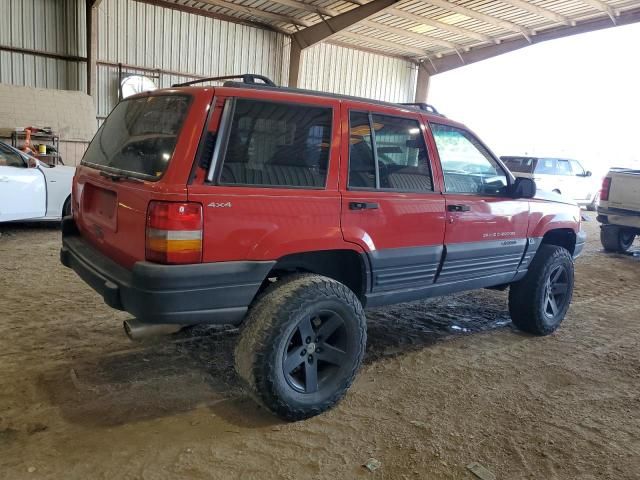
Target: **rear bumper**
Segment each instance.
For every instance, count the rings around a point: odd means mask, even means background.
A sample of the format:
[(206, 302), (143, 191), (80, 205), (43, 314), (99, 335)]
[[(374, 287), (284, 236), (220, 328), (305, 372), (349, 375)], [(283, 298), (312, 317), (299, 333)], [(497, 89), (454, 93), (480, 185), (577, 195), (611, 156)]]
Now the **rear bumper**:
[(165, 323), (191, 325), (200, 323), (223, 324), (237, 324), (242, 321), (250, 303), (275, 262), (267, 261), (247, 261), (225, 262), (185, 265), (161, 265), (142, 261), (135, 264), (131, 270), (124, 268), (94, 248), (78, 234), (72, 218), (66, 218), (63, 223), (63, 236), (60, 257), (62, 264), (72, 269), (88, 284), (103, 297), (106, 304), (116, 309), (126, 311), (145, 323)]
[(574, 250), (573, 256), (574, 260), (576, 258), (581, 254), (586, 242), (587, 235), (585, 231), (581, 229), (576, 236), (576, 242)]
[(640, 229), (640, 211), (615, 208), (607, 208), (599, 207), (597, 211), (597, 221), (603, 225), (615, 225), (622, 226), (634, 229)]

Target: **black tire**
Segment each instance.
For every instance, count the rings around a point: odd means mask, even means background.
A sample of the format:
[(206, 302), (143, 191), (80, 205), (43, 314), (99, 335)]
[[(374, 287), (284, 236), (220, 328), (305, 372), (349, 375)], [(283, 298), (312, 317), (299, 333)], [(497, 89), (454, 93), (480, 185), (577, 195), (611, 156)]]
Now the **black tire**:
[(613, 225), (607, 225), (601, 227), (600, 235), (601, 243), (606, 251), (624, 253), (630, 249), (635, 239), (635, 234), (623, 228)]
[(235, 350), (235, 365), (237, 373), (245, 381), (256, 400), (283, 419), (294, 421), (315, 416), (333, 407), (345, 394), (352, 382), (361, 363), (366, 348), (366, 319), (361, 303), (350, 289), (335, 280), (317, 275), (301, 274), (283, 278), (268, 288), (250, 309)]
[(511, 285), (509, 293), (509, 310), (514, 325), (521, 330), (537, 335), (548, 335), (556, 330), (564, 318), (571, 302), (574, 284), (574, 264), (570, 252), (560, 246), (542, 244), (531, 263), (525, 278)]
[(68, 196), (63, 205), (62, 213), (62, 217), (70, 216), (72, 214), (71, 209), (71, 196)]

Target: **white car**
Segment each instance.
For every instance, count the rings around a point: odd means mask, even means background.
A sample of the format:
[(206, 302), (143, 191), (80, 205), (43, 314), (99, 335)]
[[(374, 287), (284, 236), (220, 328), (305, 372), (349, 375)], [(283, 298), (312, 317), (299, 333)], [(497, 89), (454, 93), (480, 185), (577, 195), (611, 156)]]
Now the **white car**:
[(569, 159), (516, 156), (502, 156), (502, 160), (512, 173), (517, 177), (526, 177), (534, 179), (539, 190), (555, 192), (571, 199), (579, 205), (584, 206), (589, 210), (594, 211), (598, 203), (600, 186), (598, 181), (592, 177), (592, 172), (585, 170), (578, 160)]
[(0, 222), (22, 220), (35, 220), (39, 221), (58, 220), (71, 213), (71, 189), (75, 168), (64, 166), (50, 166), (0, 141)]

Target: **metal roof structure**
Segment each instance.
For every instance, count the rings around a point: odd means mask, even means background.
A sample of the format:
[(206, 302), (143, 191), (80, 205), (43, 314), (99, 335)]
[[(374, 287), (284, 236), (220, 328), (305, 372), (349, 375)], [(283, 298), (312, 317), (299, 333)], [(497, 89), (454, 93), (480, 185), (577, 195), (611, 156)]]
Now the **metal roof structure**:
[(320, 42), (327, 42), (407, 59), (423, 66), (428, 76), (542, 41), (628, 23), (640, 21), (640, 0), (331, 0), (137, 0), (143, 2), (249, 24), (279, 31), (291, 36), (292, 61), (291, 70), (294, 85), (298, 66), (296, 62), (301, 50)]

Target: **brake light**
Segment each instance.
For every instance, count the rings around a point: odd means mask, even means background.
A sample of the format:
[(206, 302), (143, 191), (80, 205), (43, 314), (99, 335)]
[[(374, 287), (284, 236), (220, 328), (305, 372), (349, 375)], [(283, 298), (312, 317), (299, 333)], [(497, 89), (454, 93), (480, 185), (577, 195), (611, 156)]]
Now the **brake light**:
[(149, 205), (147, 214), (146, 235), (146, 259), (153, 262), (167, 264), (178, 264), (199, 263), (202, 259), (202, 234), (203, 230), (202, 213), (202, 206), (198, 203), (181, 203), (153, 201)]
[(600, 200), (608, 201), (609, 197), (610, 190), (611, 184), (611, 177), (604, 177), (602, 183), (602, 187), (600, 193)]

